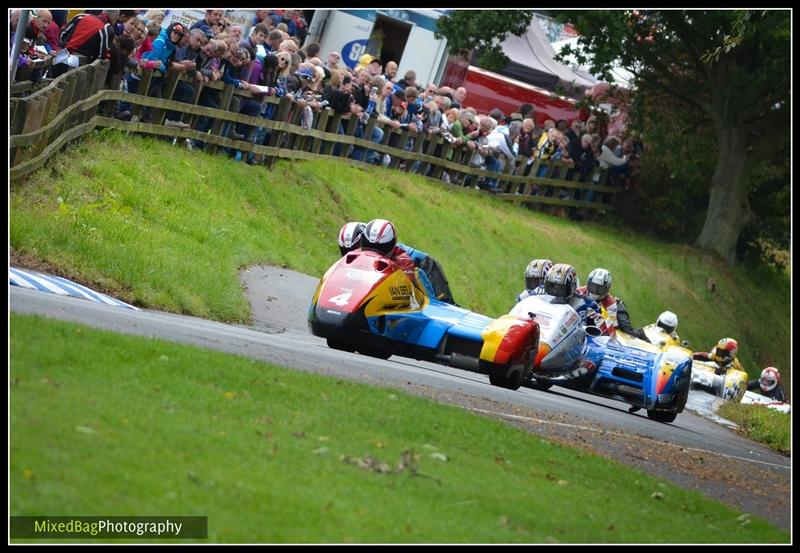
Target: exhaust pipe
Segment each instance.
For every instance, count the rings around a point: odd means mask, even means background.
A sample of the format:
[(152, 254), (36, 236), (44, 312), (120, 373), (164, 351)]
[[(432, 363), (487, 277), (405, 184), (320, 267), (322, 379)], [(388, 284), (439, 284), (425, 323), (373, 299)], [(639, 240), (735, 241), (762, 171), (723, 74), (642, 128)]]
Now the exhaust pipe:
[(456, 353), (452, 353), (448, 355), (438, 354), (435, 357), (436, 361), (453, 367), (474, 372), (479, 372), (480, 363), (479, 359)]

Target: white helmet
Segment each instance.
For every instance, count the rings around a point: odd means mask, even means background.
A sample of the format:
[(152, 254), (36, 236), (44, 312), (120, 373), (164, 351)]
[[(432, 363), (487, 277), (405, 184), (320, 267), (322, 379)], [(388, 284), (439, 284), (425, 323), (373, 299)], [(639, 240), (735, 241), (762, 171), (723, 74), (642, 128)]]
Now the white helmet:
[(773, 367), (766, 367), (762, 372), (759, 381), (761, 391), (768, 392), (774, 389), (780, 383), (780, 375), (777, 369)]
[(539, 285), (543, 284), (546, 274), (553, 266), (552, 260), (547, 259), (533, 259), (528, 265), (525, 271), (524, 276), (526, 287), (529, 290), (535, 290)]
[(607, 296), (610, 290), (612, 280), (610, 272), (603, 268), (596, 268), (589, 274), (586, 287), (588, 296), (595, 301), (601, 300)]
[(359, 247), (363, 235), (365, 224), (360, 222), (349, 222), (344, 225), (340, 231), (338, 239), (339, 248), (342, 256)]
[(362, 247), (375, 250), (379, 252), (385, 256), (391, 253), (397, 242), (397, 235), (394, 226), (390, 221), (383, 219), (374, 219), (368, 223), (364, 229)]
[(657, 321), (657, 325), (666, 331), (667, 333), (672, 334), (678, 326), (678, 320), (677, 315), (670, 311), (665, 311), (659, 315)]

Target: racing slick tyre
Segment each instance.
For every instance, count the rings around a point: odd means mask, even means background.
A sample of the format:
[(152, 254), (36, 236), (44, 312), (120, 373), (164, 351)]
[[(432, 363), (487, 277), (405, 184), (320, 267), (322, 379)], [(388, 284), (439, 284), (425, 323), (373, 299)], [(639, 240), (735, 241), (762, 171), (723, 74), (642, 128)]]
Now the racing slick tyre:
[(386, 360), (390, 358), (392, 354), (381, 350), (369, 348), (361, 348), (357, 351), (363, 355), (364, 355), (380, 359)]
[(553, 385), (553, 384), (546, 382), (542, 380), (536, 380), (535, 378), (531, 377), (524, 382), (524, 386), (530, 388), (542, 391), (546, 391), (550, 389)]
[(520, 370), (516, 370), (504, 365), (497, 365), (489, 363), (485, 363), (490, 367), (488, 371), (490, 383), (494, 386), (501, 387), (512, 390), (517, 390), (522, 385), (524, 380), (523, 375), (524, 371)]
[(343, 341), (337, 340), (333, 338), (327, 338), (326, 340), (329, 348), (344, 351), (351, 352), (355, 352), (355, 347), (348, 343)]
[(658, 422), (668, 423), (672, 423), (676, 418), (679, 412), (665, 411), (647, 410), (647, 417)]

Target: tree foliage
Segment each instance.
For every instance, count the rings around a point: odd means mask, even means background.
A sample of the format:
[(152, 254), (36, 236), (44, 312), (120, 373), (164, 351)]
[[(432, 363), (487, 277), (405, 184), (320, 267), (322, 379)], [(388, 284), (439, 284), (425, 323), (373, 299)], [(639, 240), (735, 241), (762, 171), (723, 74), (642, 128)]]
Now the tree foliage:
[(455, 10), (437, 20), (438, 31), (436, 33), (437, 38), (446, 37), (448, 50), (451, 55), (468, 56), (474, 48), (478, 53), (478, 62), (481, 67), (492, 70), (499, 70), (509, 63), (509, 59), (503, 52), (500, 45), (506, 38), (508, 33), (519, 36), (526, 32), (534, 15), (533, 10)]
[[(787, 243), (785, 230), (788, 219), (788, 167), (791, 31), (789, 10), (550, 10), (561, 23), (571, 23), (579, 33), (579, 48), (563, 47), (560, 57), (571, 55), (598, 77), (610, 81), (615, 64), (633, 72), (633, 101), (640, 113), (633, 124), (645, 135), (648, 151), (643, 164), (645, 187), (653, 192), (642, 212), (661, 215), (648, 221), (661, 220), (668, 234), (689, 241), (688, 228), (696, 235), (696, 245), (716, 251), (731, 263), (745, 249), (740, 238), (744, 230), (766, 233), (769, 241), (782, 247)], [(534, 11), (454, 11), (439, 20), (440, 36), (446, 36), (450, 53), (463, 54), (477, 48), (483, 67), (499, 69), (508, 61), (498, 47), (509, 32), (519, 36), (530, 26)], [(700, 228), (693, 224), (699, 213), (706, 213)], [(751, 235), (744, 242), (753, 243)]]

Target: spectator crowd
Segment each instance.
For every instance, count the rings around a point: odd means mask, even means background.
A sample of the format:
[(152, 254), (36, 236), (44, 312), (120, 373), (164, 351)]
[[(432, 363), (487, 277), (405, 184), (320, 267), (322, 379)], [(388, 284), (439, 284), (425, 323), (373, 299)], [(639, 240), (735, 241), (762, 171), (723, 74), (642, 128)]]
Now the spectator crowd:
[[(339, 52), (322, 52), (318, 43), (306, 41), (307, 22), (300, 10), (256, 10), (245, 35), (243, 26), (229, 23), (222, 9), (206, 9), (204, 17), (189, 25), (174, 21), (165, 27), (163, 10), (87, 10), (68, 19), (68, 10), (32, 10), (26, 29), (17, 29), (21, 10), (10, 10), (10, 49), (16, 32), (25, 32), (25, 40), (19, 53), (17, 78), (36, 79), (58, 76), (76, 65), (106, 58), (110, 63), (105, 86), (141, 94), (142, 70), (152, 70), (147, 96), (163, 96), (169, 73), (182, 73), (187, 78), (179, 80), (169, 99), (215, 109), (222, 107), (219, 89), (198, 86), (215, 80), (252, 93), (252, 97), (234, 96), (230, 110), (249, 116), (273, 120), (277, 113), (276, 104), (260, 100), (265, 97), (289, 97), (302, 113), (300, 124), (309, 130), (323, 107), (346, 117), (336, 131), (343, 134), (348, 118), (357, 118), (355, 136), (400, 149), (411, 149), (414, 136), (423, 133), (442, 136), (443, 142), (471, 151), (469, 165), (489, 171), (530, 175), (535, 168), (536, 176), (588, 182), (600, 175), (595, 169), (609, 170), (608, 185), (632, 186), (642, 145), (632, 137), (608, 136), (601, 117), (593, 114), (585, 119), (546, 121), (538, 128), (532, 104), (522, 104), (516, 112), (507, 114), (496, 108), (485, 115), (470, 107), (466, 89), (419, 82), (413, 69), (398, 75), (398, 62), (364, 54), (353, 69), (342, 63)], [(222, 127), (222, 136), (266, 145), (270, 135), (268, 128), (227, 122)], [(185, 122), (180, 111), (169, 111), (163, 124), (171, 127), (195, 129), (203, 134), (211, 128), (212, 118), (203, 115)], [(347, 156), (370, 163), (390, 165), (391, 156), (351, 145)], [(515, 190), (501, 190), (495, 177), (468, 177), (463, 184), (496, 192), (522, 192), (522, 186)], [(132, 104), (122, 101), (115, 106), (112, 116), (125, 121), (134, 118)], [(570, 193), (563, 188), (535, 187), (530, 193), (570, 198)], [(248, 163), (258, 163), (259, 157), (229, 149), (230, 154)], [(439, 145), (432, 155), (453, 160), (453, 150)], [(593, 191), (576, 190), (574, 199), (593, 200)], [(395, 129), (408, 130), (408, 135), (393, 133), (385, 143), (385, 133)], [(193, 149), (204, 149), (203, 141), (186, 142)], [(139, 119), (150, 123), (150, 113), (144, 108)], [(440, 178), (448, 183), (452, 176), (444, 170)], [(341, 156), (340, 145), (336, 144), (333, 154)], [(417, 171), (421, 163), (415, 160), (411, 169)], [(412, 137), (400, 144), (402, 135)]]

